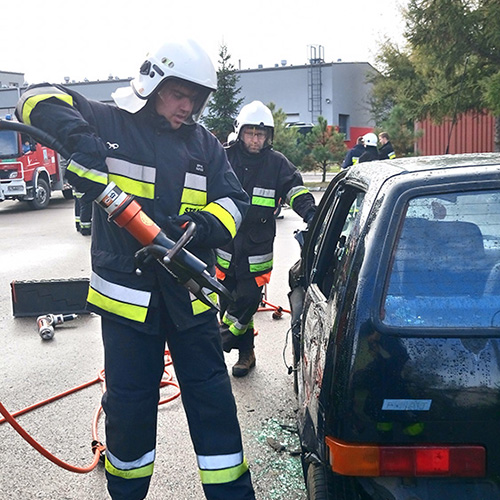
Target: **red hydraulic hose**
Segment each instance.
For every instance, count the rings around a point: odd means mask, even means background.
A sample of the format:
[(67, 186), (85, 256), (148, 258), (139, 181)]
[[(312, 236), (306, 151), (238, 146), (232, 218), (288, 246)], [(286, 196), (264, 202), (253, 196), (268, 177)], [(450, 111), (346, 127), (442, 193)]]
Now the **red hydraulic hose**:
[[(56, 465), (71, 472), (80, 473), (87, 473), (93, 470), (99, 462), (102, 454), (106, 448), (98, 439), (98, 422), (102, 409), (101, 404), (97, 409), (94, 414), (92, 425), (92, 450), (94, 454), (94, 458), (91, 464), (86, 467), (80, 467), (74, 466), (63, 461), (52, 454), (31, 437), (15, 419), (15, 417), (26, 413), (70, 394), (76, 392), (99, 382), (103, 382), (103, 392), (105, 384), (104, 370), (102, 370), (96, 378), (81, 385), (28, 407), (12, 414), (11, 414), (0, 401), (0, 412), (4, 418), (0, 420), (0, 424), (7, 422), (34, 448), (41, 454)], [(173, 379), (173, 375), (166, 369), (172, 362), (169, 351), (165, 351), (166, 360), (164, 374), (159, 387), (172, 386), (177, 389), (173, 395), (160, 401), (159, 405), (169, 402), (176, 398), (180, 395), (180, 390), (178, 384)]]

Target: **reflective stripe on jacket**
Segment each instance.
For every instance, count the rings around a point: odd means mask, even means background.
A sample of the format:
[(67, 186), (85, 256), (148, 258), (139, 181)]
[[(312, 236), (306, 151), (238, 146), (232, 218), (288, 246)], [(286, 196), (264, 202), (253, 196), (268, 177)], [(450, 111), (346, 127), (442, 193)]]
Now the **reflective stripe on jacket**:
[[(131, 114), (114, 106), (87, 99), (75, 92), (60, 85), (53, 86), (45, 85), (32, 86), (23, 94), (16, 111), (18, 118), (39, 128), (57, 138), (71, 154), (66, 175), (71, 184), (88, 199), (93, 200), (111, 180), (127, 193), (134, 195), (146, 214), (161, 227), (168, 227), (168, 218), (193, 211), (200, 213), (211, 237), (190, 250), (212, 268), (215, 263), (214, 248), (227, 243), (237, 232), (248, 207), (248, 198), (229, 165), (224, 150), (216, 138), (200, 125), (183, 126), (175, 131), (164, 118), (156, 114), (151, 103), (136, 114)], [(177, 283), (173, 277), (156, 263), (141, 276), (136, 276), (134, 254), (142, 247), (128, 232), (109, 222), (103, 210), (94, 210), (91, 253), (93, 273), (88, 299), (89, 309), (100, 314), (107, 314), (149, 329), (147, 322), (149, 308), (156, 306), (155, 294), (160, 293), (164, 296), (170, 315), (178, 327), (187, 328), (202, 321), (203, 313), (209, 313), (208, 308)]]

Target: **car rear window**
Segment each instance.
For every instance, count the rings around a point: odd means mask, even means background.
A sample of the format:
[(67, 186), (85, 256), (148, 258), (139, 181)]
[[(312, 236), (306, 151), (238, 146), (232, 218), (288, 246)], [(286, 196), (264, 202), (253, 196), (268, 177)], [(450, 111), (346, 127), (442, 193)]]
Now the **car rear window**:
[(438, 195), (416, 197), (409, 201), (399, 235), (393, 251), (383, 307), (383, 322), (389, 326), (402, 327), (500, 327), (500, 192), (496, 190), (449, 193)]

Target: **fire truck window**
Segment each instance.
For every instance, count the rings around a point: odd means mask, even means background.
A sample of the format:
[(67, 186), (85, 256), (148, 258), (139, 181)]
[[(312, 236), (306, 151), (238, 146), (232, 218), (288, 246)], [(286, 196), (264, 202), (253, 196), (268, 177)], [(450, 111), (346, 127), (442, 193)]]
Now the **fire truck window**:
[(34, 151), (36, 147), (36, 141), (30, 136), (25, 134), (21, 134), (21, 139), (23, 151), (25, 153), (32, 151)]
[(12, 131), (0, 131), (0, 156), (4, 158), (15, 157), (18, 155), (18, 137), (16, 133)]

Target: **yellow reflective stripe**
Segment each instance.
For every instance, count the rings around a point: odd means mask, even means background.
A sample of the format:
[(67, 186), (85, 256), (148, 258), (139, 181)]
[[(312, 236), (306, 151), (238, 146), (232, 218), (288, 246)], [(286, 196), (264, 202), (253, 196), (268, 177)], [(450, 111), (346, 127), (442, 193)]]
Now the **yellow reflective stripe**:
[(227, 209), (215, 202), (212, 202), (202, 210), (210, 213), (216, 217), (226, 228), (234, 239), (237, 229), (235, 220), (231, 213)]
[(223, 323), (229, 326), (233, 324), (237, 321), (237, 317), (233, 316), (226, 312), (223, 317), (222, 319)]
[(233, 324), (229, 326), (229, 331), (235, 336), (241, 336), (241, 335), (245, 334), (248, 329), (248, 325), (244, 326), (242, 326), (239, 322)]
[[(196, 315), (200, 314), (212, 308), (198, 299), (196, 299), (191, 302), (193, 314)], [(217, 294), (214, 292), (208, 295), (208, 296), (212, 302), (217, 303)]]
[(270, 253), (262, 255), (253, 256), (249, 256), (248, 259), (250, 272), (259, 272), (264, 270), (271, 269), (273, 265), (273, 254), (271, 251)]
[(216, 249), (216, 253), (217, 263), (222, 267), (225, 269), (229, 268), (232, 259), (232, 255), (230, 253), (220, 249)]
[(31, 125), (30, 117), (31, 113), (38, 103), (42, 101), (53, 97), (57, 98), (73, 107), (73, 99), (71, 95), (60, 93), (62, 94), (57, 94), (41, 94), (32, 96), (27, 99), (23, 106), (22, 115), (22, 121), (26, 124)]
[(131, 479), (148, 477), (152, 475), (154, 467), (154, 463), (149, 464), (145, 466), (134, 469), (129, 470), (125, 470), (119, 469), (115, 467), (111, 464), (106, 455), (105, 460), (105, 467), (106, 471), (112, 475), (126, 479)]
[(274, 208), (275, 206), (275, 199), (264, 198), (264, 197), (253, 196), (252, 199), (252, 205), (270, 207)]
[(273, 267), (273, 260), (271, 260), (271, 261), (263, 263), (255, 264), (250, 264), (249, 266), (250, 272), (259, 272), (270, 269)]
[(106, 173), (91, 169), (86, 168), (73, 161), (71, 161), (68, 166), (67, 169), (79, 177), (100, 184), (107, 185), (108, 177)]
[(112, 181), (121, 189), (127, 193), (133, 195), (149, 199), (154, 199), (155, 192), (154, 189), (155, 189), (154, 184), (150, 184), (148, 183), (135, 180), (129, 178), (114, 174), (109, 174), (108, 176), (110, 181)]
[(295, 199), (300, 195), (309, 193), (309, 190), (305, 188), (303, 188), (292, 196), (291, 197), (289, 203), (290, 207), (293, 208), (293, 204)]
[(207, 193), (203, 191), (200, 191), (184, 187), (182, 194), (181, 203), (191, 205), (197, 205), (202, 207), (207, 204)]
[(248, 464), (245, 458), (242, 463), (236, 466), (224, 469), (216, 470), (205, 470), (199, 469), (200, 476), (202, 484), (219, 484), (228, 483), (236, 480), (244, 474), (248, 469)]
[(217, 255), (216, 257), (218, 265), (223, 268), (227, 270), (230, 266), (230, 261), (223, 259), (221, 256)]
[(396, 158), (396, 154), (393, 152), (392, 152), (388, 154), (389, 158), (390, 159), (394, 159)]
[(226, 312), (223, 317), (222, 321), (225, 325), (229, 327), (229, 330), (233, 335), (238, 336), (243, 335), (247, 330), (250, 324), (244, 325), (239, 322), (238, 318), (229, 314)]
[(139, 322), (145, 322), (146, 316), (148, 311), (147, 307), (134, 305), (115, 300), (105, 296), (95, 290), (91, 287), (89, 287), (87, 301), (92, 304), (104, 310), (128, 319)]

